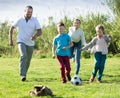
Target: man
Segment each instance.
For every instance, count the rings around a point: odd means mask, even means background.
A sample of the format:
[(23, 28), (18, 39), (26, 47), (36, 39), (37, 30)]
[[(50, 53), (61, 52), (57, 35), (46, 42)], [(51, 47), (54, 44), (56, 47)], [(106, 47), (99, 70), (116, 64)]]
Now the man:
[[(17, 22), (12, 25), (9, 31), (9, 36), (10, 40), (9, 44), (12, 46), (14, 45), (13, 40), (13, 36), (12, 38), (14, 28), (17, 27), (18, 27), (18, 32), (17, 39), (18, 47), (20, 54), (21, 58), (20, 56), (20, 71), (21, 81), (25, 81), (26, 80), (26, 76), (30, 63), (33, 52), (34, 46), (34, 41), (38, 36), (42, 34), (42, 31), (40, 25), (38, 21), (35, 17), (32, 17), (33, 10), (32, 6), (26, 6), (25, 8), (25, 12), (24, 17), (20, 18)], [(37, 30), (37, 33), (34, 34), (34, 31)]]

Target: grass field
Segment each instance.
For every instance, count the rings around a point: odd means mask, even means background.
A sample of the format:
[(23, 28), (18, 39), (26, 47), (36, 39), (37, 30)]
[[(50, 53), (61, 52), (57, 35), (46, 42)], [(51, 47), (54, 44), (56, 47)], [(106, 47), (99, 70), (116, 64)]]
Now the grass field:
[[(19, 62), (19, 58), (0, 58), (0, 98), (30, 98), (29, 95), (29, 91), (33, 89), (34, 85), (45, 85), (52, 89), (54, 96), (53, 98), (120, 98), (120, 58), (109, 58), (107, 59), (103, 78), (102, 77), (103, 82), (99, 84), (95, 81), (93, 83), (89, 83), (89, 79), (92, 71), (94, 62), (93, 63), (93, 58), (87, 59), (82, 58), (81, 61), (81, 69), (79, 75), (82, 79), (83, 80), (83, 84), (80, 86), (75, 86), (68, 82), (66, 84), (62, 84), (61, 82), (59, 66), (57, 60), (55, 59), (39, 59), (33, 58), (31, 62), (31, 65), (29, 69), (26, 82), (22, 82), (20, 81), (19, 72), (19, 68), (18, 64)], [(75, 65), (71, 60), (71, 68), (72, 68), (71, 72), (71, 76), (74, 76), (75, 66), (73, 65)], [(41, 97), (44, 98), (51, 98), (51, 97), (46, 96), (48, 97)]]

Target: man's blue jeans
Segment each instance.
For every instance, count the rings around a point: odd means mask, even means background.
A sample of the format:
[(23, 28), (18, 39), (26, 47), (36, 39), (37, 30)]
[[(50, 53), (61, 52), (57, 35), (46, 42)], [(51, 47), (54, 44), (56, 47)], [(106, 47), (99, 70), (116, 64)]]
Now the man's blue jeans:
[(75, 74), (78, 75), (80, 67), (80, 61), (81, 51), (80, 50), (82, 46), (81, 39), (80, 41), (76, 43), (74, 41), (73, 44), (74, 44), (71, 48), (71, 57), (74, 57), (75, 58), (76, 68)]
[(18, 47), (20, 54), (20, 76), (26, 76), (30, 63), (33, 52), (34, 47), (32, 46), (28, 46), (23, 43), (18, 43)]

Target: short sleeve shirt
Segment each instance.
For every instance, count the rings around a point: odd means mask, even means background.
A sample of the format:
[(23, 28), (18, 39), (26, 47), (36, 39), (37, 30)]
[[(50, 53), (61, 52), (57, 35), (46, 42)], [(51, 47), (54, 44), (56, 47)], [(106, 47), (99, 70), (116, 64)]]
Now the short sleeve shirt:
[(63, 50), (63, 47), (65, 47), (69, 45), (70, 45), (71, 39), (69, 35), (65, 33), (61, 34), (58, 34), (53, 40), (53, 45), (56, 46), (56, 55), (59, 56), (70, 56), (70, 49)]
[(16, 22), (13, 24), (13, 27), (18, 27), (18, 31), (17, 40), (18, 43), (21, 42), (29, 46), (34, 46), (34, 42), (35, 41), (31, 40), (32, 35), (33, 37), (34, 32), (36, 29), (40, 29), (41, 27), (38, 21), (35, 17), (31, 17), (27, 22), (26, 20), (23, 16), (23, 18), (21, 18)]

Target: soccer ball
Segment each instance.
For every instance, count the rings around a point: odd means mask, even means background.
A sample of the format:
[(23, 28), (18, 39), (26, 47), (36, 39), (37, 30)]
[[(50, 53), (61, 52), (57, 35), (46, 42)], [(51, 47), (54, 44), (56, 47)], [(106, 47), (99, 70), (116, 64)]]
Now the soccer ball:
[(71, 83), (74, 85), (81, 85), (82, 83), (81, 77), (80, 79), (78, 76), (75, 76), (71, 79)]

